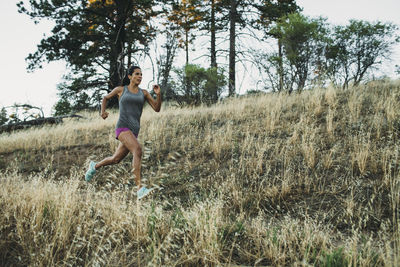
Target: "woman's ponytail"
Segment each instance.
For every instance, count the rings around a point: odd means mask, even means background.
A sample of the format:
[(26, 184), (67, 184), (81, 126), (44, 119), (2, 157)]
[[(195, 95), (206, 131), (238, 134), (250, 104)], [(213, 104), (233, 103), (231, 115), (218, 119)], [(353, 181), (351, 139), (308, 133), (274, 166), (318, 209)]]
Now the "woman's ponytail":
[(122, 81), (122, 86), (124, 86), (129, 85), (130, 81), (127, 74), (126, 73)]

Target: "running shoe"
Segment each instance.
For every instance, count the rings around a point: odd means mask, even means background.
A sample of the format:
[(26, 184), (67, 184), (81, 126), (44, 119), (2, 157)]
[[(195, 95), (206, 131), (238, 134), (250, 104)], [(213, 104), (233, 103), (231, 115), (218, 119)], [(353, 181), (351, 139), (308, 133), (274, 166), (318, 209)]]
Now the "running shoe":
[(147, 189), (147, 188), (143, 186), (143, 187), (140, 188), (137, 192), (137, 196), (138, 200), (139, 200), (146, 196), (150, 194), (153, 189)]
[(96, 172), (96, 171), (95, 167), (96, 163), (92, 161), (89, 164), (89, 168), (86, 173), (85, 175), (85, 179), (88, 183), (91, 180)]

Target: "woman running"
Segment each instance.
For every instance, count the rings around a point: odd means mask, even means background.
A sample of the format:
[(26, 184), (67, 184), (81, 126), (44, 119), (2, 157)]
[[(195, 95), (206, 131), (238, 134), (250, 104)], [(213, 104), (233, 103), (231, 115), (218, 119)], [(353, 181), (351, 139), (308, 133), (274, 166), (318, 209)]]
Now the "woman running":
[(109, 114), (105, 111), (108, 100), (115, 96), (119, 97), (119, 118), (116, 125), (115, 136), (120, 142), (113, 156), (104, 159), (96, 163), (91, 161), (85, 176), (85, 180), (89, 182), (100, 167), (119, 163), (130, 151), (133, 156), (132, 166), (136, 184), (138, 188), (137, 196), (139, 200), (148, 194), (152, 191), (141, 185), (141, 166), (142, 148), (138, 141), (138, 136), (140, 128), (140, 120), (144, 103), (146, 100), (154, 110), (159, 113), (161, 106), (161, 90), (159, 85), (154, 85), (153, 89), (157, 96), (155, 101), (147, 90), (138, 88), (142, 78), (142, 73), (140, 67), (136, 66), (131, 66), (128, 70), (126, 75), (123, 81), (123, 85), (115, 88), (103, 98), (101, 108), (101, 118), (106, 119)]

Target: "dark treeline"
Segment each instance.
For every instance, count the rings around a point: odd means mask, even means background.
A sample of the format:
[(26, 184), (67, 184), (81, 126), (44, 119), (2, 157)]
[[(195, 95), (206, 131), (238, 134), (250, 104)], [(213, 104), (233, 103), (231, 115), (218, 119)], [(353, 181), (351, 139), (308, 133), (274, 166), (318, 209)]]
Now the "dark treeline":
[[(301, 14), (301, 9), (294, 0), (179, 0), (31, 0), (17, 3), (20, 12), (29, 16), (36, 22), (45, 19), (55, 21), (55, 25), (50, 35), (42, 39), (35, 52), (27, 56), (28, 70), (41, 68), (43, 62), (62, 60), (66, 61), (69, 71), (58, 88), (60, 98), (55, 107), (55, 115), (66, 114), (98, 105), (101, 96), (120, 85), (128, 65), (140, 63), (144, 59), (150, 59), (157, 80), (163, 89), (164, 99), (193, 104), (202, 103), (216, 103), (224, 91), (230, 96), (236, 95), (236, 65), (240, 62), (247, 62), (258, 69), (263, 89), (273, 91), (300, 91), (311, 86), (324, 86), (327, 82), (346, 89), (350, 83), (357, 85), (366, 78), (368, 72), (379, 66), (389, 56), (395, 43), (399, 42), (395, 25), (381, 22), (351, 21), (345, 26), (329, 25), (324, 18), (310, 18)], [(204, 45), (198, 41), (200, 37), (209, 39), (204, 58), (205, 66), (191, 64), (191, 49)], [(156, 58), (151, 58), (151, 43), (162, 35), (164, 42), (158, 45), (160, 50)], [(175, 64), (180, 48), (184, 51), (186, 64), (181, 68), (176, 68)], [(247, 48), (237, 44), (241, 37), (251, 39), (252, 46)], [(267, 50), (264, 44), (275, 44)], [(117, 106), (116, 99), (110, 105)]]

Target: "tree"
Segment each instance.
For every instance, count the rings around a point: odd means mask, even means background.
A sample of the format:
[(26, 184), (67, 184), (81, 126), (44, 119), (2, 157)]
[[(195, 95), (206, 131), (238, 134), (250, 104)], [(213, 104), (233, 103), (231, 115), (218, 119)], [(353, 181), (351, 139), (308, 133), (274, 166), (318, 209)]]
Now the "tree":
[(228, 71), (228, 96), (234, 96), (236, 92), (236, 64), (238, 55), (236, 47), (238, 34), (237, 27), (239, 26), (244, 30), (248, 24), (252, 21), (248, 20), (246, 15), (250, 13), (254, 3), (254, 1), (246, 0), (222, 0), (220, 5), (222, 12), (226, 13), (226, 17), (228, 18), (229, 40)]
[(216, 0), (211, 0), (210, 19), (210, 45), (210, 52), (211, 68), (217, 68), (217, 64), (216, 45)]
[(55, 112), (54, 113), (55, 116), (57, 116), (69, 114), (73, 112), (74, 108), (67, 99), (63, 98), (61, 98), (54, 106), (53, 108)]
[[(227, 23), (225, 19), (225, 15), (223, 9), (224, 4), (226, 4), (224, 0), (204, 0), (199, 2), (199, 5), (196, 6), (197, 12), (201, 16), (201, 20), (197, 22), (197, 37), (202, 36), (206, 36), (210, 38), (209, 54), (202, 55), (210, 58), (210, 69), (214, 68), (218, 74), (221, 70), (216, 69), (218, 68), (217, 57), (217, 53), (221, 54), (221, 49), (217, 50), (217, 32), (225, 31), (227, 27)], [(218, 88), (211, 89), (215, 94), (213, 99), (218, 99), (219, 95)]]
[(283, 60), (282, 43), (281, 36), (277, 35), (275, 31), (270, 31), (272, 26), (276, 24), (279, 19), (288, 15), (295, 12), (300, 11), (300, 7), (296, 4), (295, 0), (280, 0), (276, 1), (268, 0), (263, 0), (260, 5), (257, 5), (257, 9), (259, 13), (259, 19), (257, 20), (255, 25), (260, 27), (264, 32), (266, 38), (272, 37), (277, 39), (278, 51), (278, 57), (272, 55), (273, 63), (276, 63), (278, 78), (279, 82), (277, 90), (281, 92), (284, 88), (284, 71)]
[(172, 89), (171, 83), (169, 81), (170, 73), (172, 69), (173, 63), (176, 53), (178, 47), (177, 36), (174, 31), (174, 28), (169, 24), (164, 32), (166, 39), (164, 45), (162, 45), (163, 53), (159, 55), (157, 60), (158, 72), (158, 79), (160, 82), (163, 94), (163, 99), (168, 100), (166, 101), (173, 99), (175, 94)]
[(207, 80), (204, 86), (204, 97), (203, 101), (207, 103), (216, 103), (221, 95), (223, 91), (226, 84), (226, 82), (224, 72), (221, 68), (214, 67), (210, 67), (210, 68), (206, 70), (206, 74)]
[(191, 33), (193, 29), (196, 29), (197, 25), (202, 18), (202, 13), (200, 9), (201, 1), (199, 0), (183, 0), (177, 1), (173, 0), (171, 13), (167, 16), (169, 21), (173, 23), (178, 26), (178, 31), (181, 33), (178, 35), (179, 39), (180, 47), (185, 49), (186, 57), (186, 64), (189, 64), (189, 44), (194, 40), (195, 36)]
[[(174, 24), (176, 29), (176, 35), (178, 39), (178, 46), (185, 49), (186, 59), (186, 65), (189, 65), (189, 44), (191, 44), (195, 38), (195, 36), (193, 33), (193, 29), (196, 29), (197, 25), (202, 18), (200, 8), (201, 0), (172, 0), (172, 7), (170, 12), (167, 16), (168, 20)], [(190, 91), (193, 89), (189, 87), (192, 85), (188, 82), (183, 85), (185, 87), (185, 91)]]
[[(182, 97), (184, 103), (197, 105), (203, 103), (215, 103), (220, 95), (226, 83), (224, 75), (222, 71), (218, 71), (216, 68), (212, 68), (206, 69), (197, 65), (189, 64), (180, 69), (175, 69), (175, 73), (176, 73), (178, 77), (178, 81), (173, 85), (177, 88), (182, 88), (182, 90), (177, 89), (177, 93)], [(191, 86), (185, 87), (184, 85), (188, 83)], [(214, 97), (217, 95), (217, 98)]]
[[(251, 33), (253, 29), (260, 30), (260, 25), (266, 29), (272, 24), (270, 23), (285, 14), (297, 9), (297, 7), (294, 0), (281, 0), (277, 1), (267, 0), (258, 0), (254, 1), (246, 0), (223, 0), (223, 8), (228, 11), (227, 17), (229, 18), (229, 59), (228, 78), (229, 96), (234, 95), (236, 90), (236, 63), (238, 60), (238, 55), (242, 53), (236, 49), (237, 43), (237, 37), (246, 29), (249, 31), (245, 34), (249, 37), (249, 34), (257, 39), (259, 38)], [(237, 30), (238, 26), (241, 26), (238, 32)]]
[(347, 88), (350, 81), (353, 81), (354, 85), (358, 85), (365, 76), (368, 71), (381, 64), (384, 59), (388, 59), (392, 52), (392, 48), (394, 44), (399, 42), (399, 37), (395, 35), (397, 28), (394, 24), (380, 22), (372, 23), (366, 21), (354, 20), (350, 20), (349, 24), (345, 26), (335, 26), (333, 36), (329, 43), (326, 58), (326, 63), (329, 76), (334, 83), (341, 83), (343, 88)]
[[(278, 23), (271, 31), (278, 36), (280, 36), (283, 48), (283, 53), (289, 63), (295, 72), (293, 76), (297, 85), (297, 90), (301, 91), (306, 86), (306, 82), (310, 77), (312, 69), (318, 74), (323, 62), (323, 56), (325, 55), (326, 41), (328, 30), (325, 19), (321, 18), (312, 19), (298, 13), (293, 13), (282, 19)], [(294, 88), (289, 88), (290, 93)]]
[(198, 30), (206, 33), (204, 34), (210, 37), (210, 55), (209, 53), (210, 61), (210, 67), (217, 67), (217, 34), (220, 30), (225, 31), (227, 23), (223, 12), (224, 0), (203, 0), (200, 7), (202, 19), (199, 21), (199, 25)]
[[(93, 105), (101, 91), (108, 92), (120, 84), (124, 74), (124, 66), (127, 60), (130, 64), (132, 55), (139, 52), (146, 52), (148, 43), (154, 37), (154, 30), (149, 24), (150, 17), (157, 15), (153, 10), (154, 0), (139, 0), (134, 2), (129, 0), (29, 0), (27, 4), (18, 2), (19, 12), (27, 14), (37, 23), (42, 19), (54, 20), (55, 25), (50, 36), (41, 40), (36, 52), (28, 55), (28, 70), (32, 71), (41, 67), (44, 61), (49, 62), (59, 60), (65, 60), (70, 70), (68, 77), (61, 88), (65, 91), (65, 100), (69, 100), (77, 92), (83, 92), (88, 95), (88, 100), (93, 102), (85, 105)], [(109, 104), (116, 104), (116, 101)]]
[(261, 77), (258, 83), (260, 82), (264, 83), (264, 90), (270, 90), (273, 92), (290, 91), (294, 84), (295, 80), (295, 72), (293, 66), (289, 64), (287, 58), (281, 55), (274, 51), (273, 52), (253, 51), (253, 56), (252, 61), (257, 67), (259, 71)]
[(236, 72), (236, 26), (237, 22), (239, 19), (239, 14), (237, 9), (240, 2), (240, 0), (230, 0), (229, 21), (229, 71), (228, 86), (229, 96), (233, 96), (235, 94), (236, 88), (236, 78), (235, 80)]

